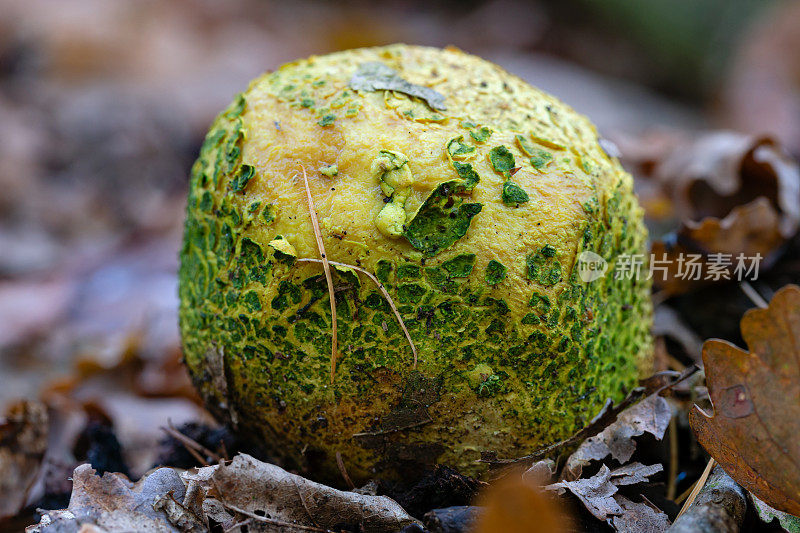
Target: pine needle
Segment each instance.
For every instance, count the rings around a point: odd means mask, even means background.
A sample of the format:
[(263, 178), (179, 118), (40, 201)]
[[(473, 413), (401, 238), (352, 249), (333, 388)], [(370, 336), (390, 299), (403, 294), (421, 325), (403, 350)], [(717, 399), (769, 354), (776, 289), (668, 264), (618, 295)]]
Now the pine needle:
[[(362, 268), (352, 265), (329, 260), (328, 263), (337, 266), (348, 268), (366, 275), (376, 284), (391, 307), (401, 327), (412, 350), (414, 357), (413, 364), (413, 368), (417, 369), (417, 350), (408, 330), (397, 308), (388, 292), (380, 281), (370, 272)], [(297, 262), (313, 262), (322, 263), (321, 260), (306, 258), (298, 258)]]
[(675, 520), (685, 513), (694, 502), (707, 481), (712, 469), (715, 464), (715, 460), (711, 458), (701, 476), (695, 484), (695, 485), (677, 516)]
[(328, 259), (327, 258), (320, 230), (315, 207), (310, 188), (305, 168), (301, 165), (308, 204), (310, 214), (317, 244), (325, 274), (329, 293), (332, 322), (332, 349), (330, 371), (330, 382), (333, 383), (334, 379), (338, 349), (337, 328), (337, 317), (334, 288)]

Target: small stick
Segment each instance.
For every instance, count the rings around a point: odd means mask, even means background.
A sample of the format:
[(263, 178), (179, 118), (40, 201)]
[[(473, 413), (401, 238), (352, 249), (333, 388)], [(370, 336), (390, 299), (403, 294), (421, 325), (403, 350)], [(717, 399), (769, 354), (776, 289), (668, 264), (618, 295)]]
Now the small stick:
[(309, 211), (319, 252), (320, 253), (328, 287), (332, 320), (332, 348), (330, 372), (330, 381), (333, 385), (336, 366), (336, 359), (338, 351), (337, 332), (337, 316), (334, 290), (330, 268), (320, 230), (315, 207), (310, 188), (305, 168), (301, 165), (308, 204)]
[(336, 459), (339, 470), (346, 483), (351, 490), (355, 488), (355, 485), (349, 476), (343, 461), (341, 452), (337, 451), (335, 455), (336, 455)]
[[(366, 270), (356, 266), (334, 261), (328, 261), (329, 264), (349, 268), (366, 275), (377, 285), (388, 302), (394, 313), (408, 341), (414, 355), (413, 368), (417, 369), (417, 350), (406, 326), (390, 295), (383, 285), (373, 274)], [(310, 258), (298, 258), (297, 262), (310, 262), (323, 263), (319, 260)]]

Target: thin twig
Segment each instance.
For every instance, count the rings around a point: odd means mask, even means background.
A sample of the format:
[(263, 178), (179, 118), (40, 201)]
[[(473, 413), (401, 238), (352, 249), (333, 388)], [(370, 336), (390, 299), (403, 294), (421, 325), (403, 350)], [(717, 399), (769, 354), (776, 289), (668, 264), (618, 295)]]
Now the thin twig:
[(223, 506), (236, 512), (249, 517), (255, 520), (276, 525), (311, 531), (326, 533), (330, 532), (330, 530), (317, 527), (300, 524), (296, 524), (276, 519), (264, 517), (227, 503), (223, 501), (219, 501)]
[(695, 486), (677, 516), (675, 520), (685, 513), (695, 500), (705, 484), (715, 463), (715, 459), (711, 458), (698, 481), (696, 482)]
[(336, 359), (338, 351), (337, 332), (337, 316), (334, 290), (330, 268), (320, 230), (315, 207), (310, 188), (305, 168), (301, 165), (308, 204), (309, 212), (311, 219), (315, 237), (323, 266), (328, 287), (332, 321), (332, 350), (330, 368), (330, 382), (333, 384), (336, 366)]
[(347, 471), (343, 461), (341, 452), (337, 451), (335, 455), (338, 467), (343, 478), (348, 486), (351, 490), (355, 488), (355, 485), (351, 479)]
[[(328, 261), (328, 263), (337, 266), (348, 268), (367, 275), (378, 287), (389, 304), (393, 311), (405, 335), (414, 355), (413, 368), (417, 369), (417, 350), (408, 330), (399, 312), (387, 290), (381, 282), (370, 272), (362, 268), (344, 263), (333, 261)], [(310, 262), (323, 263), (319, 260), (310, 258), (299, 258), (296, 262)]]
[(739, 285), (741, 289), (756, 306), (762, 308), (767, 308), (768, 304), (764, 298), (756, 291), (748, 281), (741, 281)]
[(202, 452), (207, 457), (211, 459), (215, 462), (219, 462), (220, 458), (218, 455), (193, 439), (185, 435), (175, 428), (170, 420), (168, 427), (161, 426), (160, 429), (164, 431), (169, 435), (182, 443), (189, 453), (193, 455), (199, 462), (205, 466), (210, 464), (197, 452)]

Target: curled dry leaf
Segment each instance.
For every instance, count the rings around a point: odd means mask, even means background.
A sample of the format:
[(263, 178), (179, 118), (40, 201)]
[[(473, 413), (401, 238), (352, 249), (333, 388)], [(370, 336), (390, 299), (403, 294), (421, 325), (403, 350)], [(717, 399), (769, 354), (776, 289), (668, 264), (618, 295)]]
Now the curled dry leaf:
[(337, 490), (290, 473), (277, 466), (262, 462), (246, 454), (239, 454), (228, 464), (222, 464), (201, 468), (195, 473), (183, 473), (184, 480), (197, 482), (224, 506), (230, 510), (249, 513), (245, 517), (253, 514), (270, 517), (274, 521), (323, 529), (331, 529), (338, 524), (358, 525), (366, 533), (393, 533), (406, 526), (419, 523), (404, 511), (394, 500), (384, 496), (371, 496)]
[(712, 131), (692, 137), (678, 133), (657, 131), (641, 138), (622, 138), (618, 143), (623, 154), (622, 162), (645, 184), (656, 185), (657, 189), (648, 189), (642, 203), (646, 205), (658, 196), (669, 201), (669, 208), (660, 214), (671, 214), (679, 221), (697, 221), (707, 217), (724, 218), (734, 207), (744, 205), (759, 197), (765, 197), (781, 216), (780, 231), (786, 238), (794, 233), (800, 223), (800, 206), (796, 203), (800, 190), (800, 178), (797, 164), (773, 138), (757, 137), (729, 131)]
[[(606, 465), (602, 465), (598, 473), (589, 478), (572, 481), (566, 480), (546, 486), (548, 490), (556, 491), (561, 494), (568, 490), (579, 499), (590, 513), (600, 520), (608, 520), (614, 517), (622, 517), (628, 513), (637, 512), (637, 505), (618, 493), (618, 486), (637, 484), (646, 481), (648, 477), (662, 471), (663, 467), (659, 464), (651, 465), (644, 465), (640, 463), (632, 463), (611, 471)], [(666, 514), (657, 511), (664, 516), (662, 520), (666, 520)]]
[(614, 459), (623, 464), (630, 460), (636, 448), (636, 444), (633, 438), (648, 433), (654, 436), (658, 440), (662, 439), (671, 419), (671, 410), (667, 400), (658, 395), (653, 394), (621, 413), (615, 422), (610, 425), (598, 434), (585, 440), (567, 460), (562, 476), (566, 479), (574, 480), (580, 477), (583, 467), (588, 465), (591, 461), (604, 459), (609, 455)]
[(11, 406), (4, 418), (0, 419), (0, 520), (14, 516), (24, 507), (28, 493), (38, 475), (47, 446), (48, 426), (48, 410), (43, 404), (36, 402), (21, 402)]
[(800, 421), (800, 287), (789, 285), (778, 291), (767, 308), (747, 311), (741, 321), (742, 336), (750, 351), (745, 351), (724, 340), (709, 340), (704, 345), (703, 356), (709, 393), (714, 409), (713, 416), (696, 407), (690, 413), (690, 423), (700, 443), (738, 483), (776, 509), (800, 516)]
[(688, 280), (678, 276), (678, 257), (682, 254), (700, 254), (703, 262), (708, 262), (710, 253), (733, 254), (733, 264), (724, 269), (729, 278), (734, 271), (736, 255), (768, 257), (796, 232), (800, 223), (800, 171), (796, 162), (771, 138), (751, 136), (725, 131), (704, 134), (694, 138), (661, 132), (639, 140), (624, 139), (620, 142), (626, 166), (640, 179), (639, 190), (655, 235), (663, 234), (654, 240), (651, 252), (658, 261), (664, 260), (654, 274), (655, 284), (671, 294), (678, 294), (702, 283), (726, 278), (705, 279), (705, 268), (700, 280)]
[[(757, 277), (761, 262), (781, 246), (786, 240), (780, 231), (780, 216), (766, 198), (760, 197), (744, 205), (735, 207), (723, 218), (707, 217), (698, 222), (686, 221), (674, 236), (653, 242), (650, 247), (653, 259), (654, 283), (669, 294), (681, 294), (701, 284), (712, 281), (746, 279)], [(698, 271), (688, 264), (691, 256), (699, 256), (696, 261)], [(711, 273), (714, 267), (720, 274)]]

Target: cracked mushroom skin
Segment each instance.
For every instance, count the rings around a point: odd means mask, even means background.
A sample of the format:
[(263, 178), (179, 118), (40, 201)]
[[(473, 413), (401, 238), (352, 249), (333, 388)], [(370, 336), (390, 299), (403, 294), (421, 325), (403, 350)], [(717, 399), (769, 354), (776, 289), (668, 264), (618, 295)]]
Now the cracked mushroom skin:
[[(413, 476), (435, 462), (475, 475), (481, 473), (481, 451), (512, 458), (565, 438), (588, 423), (608, 398), (619, 401), (647, 368), (651, 354), (649, 281), (613, 275), (619, 256), (645, 253), (647, 235), (629, 174), (602, 150), (593, 124), (564, 104), (488, 62), (457, 50), (396, 45), (353, 50), (291, 62), (254, 80), (214, 121), (192, 170), (180, 271), (180, 324), (186, 364), (209, 408), (273, 459), (322, 480), (338, 481), (337, 452), (356, 483), (372, 476)], [(320, 259), (307, 201), (302, 171), (306, 170), (328, 260), (368, 270), (386, 287), (418, 351), (418, 363), (388, 300), (370, 277), (349, 268), (331, 267), (338, 320), (336, 370), (331, 378), (332, 322), (327, 282)], [(589, 250), (608, 261), (608, 275), (587, 283), (579, 275), (579, 255)]]

